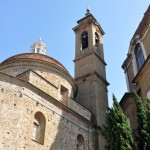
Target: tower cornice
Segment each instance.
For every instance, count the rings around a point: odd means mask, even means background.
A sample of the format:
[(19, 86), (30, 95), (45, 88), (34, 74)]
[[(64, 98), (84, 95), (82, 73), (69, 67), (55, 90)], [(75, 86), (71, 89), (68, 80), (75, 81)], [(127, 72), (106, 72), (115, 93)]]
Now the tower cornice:
[[(106, 34), (105, 33), (101, 26), (92, 14), (90, 14), (81, 19), (77, 21), (78, 25), (73, 28), (74, 31), (78, 30), (79, 27), (82, 26), (82, 21), (83, 23), (86, 19), (87, 21), (87, 23), (90, 24), (92, 23), (97, 26), (100, 31), (101, 31), (102, 35)], [(85, 23), (84, 22), (84, 24), (85, 24)]]
[(100, 75), (97, 71), (92, 71), (94, 72), (90, 72), (79, 77), (75, 78), (75, 80), (76, 82), (80, 80), (84, 80), (84, 79), (95, 75), (99, 80), (100, 78), (100, 82), (101, 80), (103, 84), (107, 86), (109, 86), (110, 85), (105, 78)]
[(97, 57), (106, 67), (107, 64), (106, 63), (99, 55), (95, 50), (88, 50), (88, 52), (85, 52), (85, 50), (83, 50), (81, 51), (82, 55), (77, 57), (73, 60), (74, 62), (78, 61), (83, 58), (93, 54), (96, 56), (97, 56)]

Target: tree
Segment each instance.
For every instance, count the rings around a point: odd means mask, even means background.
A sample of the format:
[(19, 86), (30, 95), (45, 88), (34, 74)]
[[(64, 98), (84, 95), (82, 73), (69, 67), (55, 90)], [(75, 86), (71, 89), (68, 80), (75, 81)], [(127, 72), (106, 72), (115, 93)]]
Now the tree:
[(144, 105), (141, 99), (136, 92), (133, 92), (135, 102), (137, 109), (137, 124), (138, 122), (137, 127), (137, 136), (136, 138), (139, 150), (149, 150), (148, 145), (148, 139), (147, 124), (147, 117), (146, 112), (144, 108)]
[[(150, 103), (150, 99), (147, 99), (147, 106), (146, 104), (147, 108), (146, 114), (147, 118), (147, 130), (148, 136), (147, 141), (150, 141)], [(150, 150), (150, 142), (148, 143), (148, 147)]]
[(131, 129), (128, 123), (127, 119), (122, 110), (118, 102), (117, 101), (116, 97), (113, 94), (113, 106), (112, 108), (108, 108), (105, 118), (105, 122), (101, 128), (100, 126), (100, 131), (103, 136), (105, 137), (106, 141), (106, 150), (133, 150), (135, 149), (134, 140), (133, 138)]

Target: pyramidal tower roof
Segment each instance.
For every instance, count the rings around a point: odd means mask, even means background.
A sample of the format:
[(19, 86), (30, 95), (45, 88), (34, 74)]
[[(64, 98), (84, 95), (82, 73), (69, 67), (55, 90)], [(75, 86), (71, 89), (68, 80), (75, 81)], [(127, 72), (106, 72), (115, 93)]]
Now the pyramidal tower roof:
[(96, 19), (92, 14), (89, 8), (86, 9), (85, 17), (84, 17), (77, 21), (78, 25), (73, 28), (74, 31), (78, 29), (82, 23), (83, 22), (87, 20), (87, 22), (91, 22), (95, 24), (99, 29), (101, 32), (103, 36), (105, 33), (102, 28), (98, 21)]

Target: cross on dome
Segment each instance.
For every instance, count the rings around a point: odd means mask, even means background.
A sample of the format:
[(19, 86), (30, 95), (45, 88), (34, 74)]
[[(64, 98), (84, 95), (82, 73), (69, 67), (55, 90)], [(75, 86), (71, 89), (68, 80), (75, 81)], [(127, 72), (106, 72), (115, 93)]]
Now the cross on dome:
[(33, 53), (37, 53), (46, 55), (46, 51), (47, 49), (45, 44), (40, 37), (39, 40), (36, 41), (31, 47), (31, 52)]

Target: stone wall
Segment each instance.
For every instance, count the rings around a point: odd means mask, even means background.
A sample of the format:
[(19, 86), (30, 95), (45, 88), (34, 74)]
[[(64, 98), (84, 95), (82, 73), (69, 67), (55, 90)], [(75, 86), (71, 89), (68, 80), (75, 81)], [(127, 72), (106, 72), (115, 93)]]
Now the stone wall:
[[(30, 80), (30, 83), (31, 81), (33, 85), (38, 84), (34, 82), (38, 82), (42, 80), (37, 80), (37, 75), (35, 80), (34, 77), (31, 77), (31, 76), (35, 76), (35, 74), (33, 75), (33, 74), (27, 77), (27, 74), (25, 77), (25, 75), (23, 76), (22, 74), (27, 72), (28, 70), (32, 70), (39, 74), (42, 77), (57, 88), (57, 93), (60, 92), (60, 86), (62, 85), (68, 89), (68, 96), (73, 98), (76, 92), (76, 87), (74, 82), (72, 78), (71, 77), (66, 75), (61, 71), (52, 67), (53, 66), (47, 66), (46, 64), (42, 64), (35, 62), (28, 63), (28, 61), (24, 62), (20, 62), (9, 64), (4, 65), (6, 66), (0, 66), (0, 71), (4, 73), (8, 74), (12, 76), (16, 76), (21, 78), (24, 80)], [(55, 95), (54, 99), (55, 98), (60, 100), (61, 99), (61, 95), (57, 94), (58, 95), (54, 94), (53, 93), (53, 97)], [(44, 81), (45, 80), (41, 81), (44, 82)], [(42, 84), (44, 83), (39, 83)], [(45, 82), (46, 84), (46, 81)]]
[[(1, 75), (0, 80), (1, 78), (0, 85), (0, 117), (1, 115), (0, 122), (1, 126), (0, 131), (0, 149), (3, 150), (63, 150), (77, 150), (77, 137), (79, 133), (84, 137), (85, 145), (85, 150), (93, 150), (93, 138), (94, 140), (93, 130), (89, 122), (84, 118), (68, 108), (56, 102), (52, 98), (46, 99), (44, 94), (40, 91), (33, 89), (37, 92), (32, 92), (32, 90), (28, 87), (33, 87), (30, 85), (28, 86), (28, 83), (25, 84), (25, 82), (19, 80), (5, 75)], [(41, 112), (45, 116), (46, 120), (46, 124), (44, 141), (43, 145), (36, 142), (32, 140), (32, 132), (34, 116), (36, 112)]]
[(129, 121), (129, 123), (133, 131), (134, 132), (135, 132), (137, 127), (136, 112), (136, 106), (135, 101), (133, 95), (134, 94), (129, 93), (125, 93), (125, 94), (120, 104), (124, 113), (128, 119)]
[[(150, 55), (150, 29), (146, 29), (148, 30), (147, 33), (145, 33), (147, 35), (144, 37), (143, 44), (144, 44), (144, 46), (147, 56)], [(150, 20), (150, 19), (149, 19)], [(150, 21), (149, 22), (150, 22)]]
[(17, 76), (29, 70), (32, 70), (36, 72), (44, 78), (50, 82), (57, 87), (61, 84), (61, 81), (67, 89), (71, 90), (73, 91), (69, 91), (71, 97), (74, 97), (74, 95), (76, 92), (76, 88), (77, 88), (73, 79), (70, 75), (65, 73), (57, 68), (54, 67), (46, 63), (45, 64), (43, 63), (30, 60), (23, 60), (21, 61), (9, 63), (7, 65), (7, 63), (0, 66), (0, 72), (2, 72), (6, 74), (8, 74), (12, 76)]
[(132, 61), (130, 61), (128, 65), (128, 67), (126, 71), (127, 71), (127, 75), (128, 81), (126, 82), (129, 82), (130, 92), (132, 92), (135, 88), (135, 84), (132, 82), (134, 78), (133, 65)]
[(86, 108), (79, 104), (77, 102), (70, 98), (69, 100), (68, 107), (72, 109), (73, 110), (78, 113), (85, 118), (90, 121), (91, 119), (91, 112), (89, 112)]

